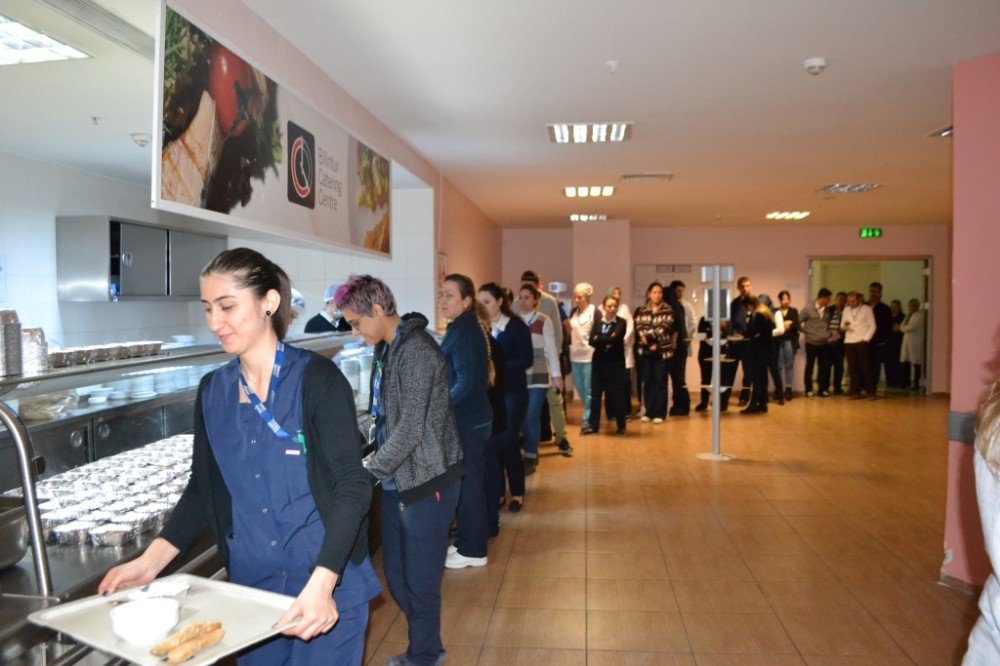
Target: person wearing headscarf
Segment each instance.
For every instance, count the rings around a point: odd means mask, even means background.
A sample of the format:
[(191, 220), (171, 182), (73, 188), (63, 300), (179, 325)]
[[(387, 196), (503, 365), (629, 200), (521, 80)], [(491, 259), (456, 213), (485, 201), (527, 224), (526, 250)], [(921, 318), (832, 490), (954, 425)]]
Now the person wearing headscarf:
[(573, 296), (575, 308), (570, 321), (571, 340), (570, 345), (570, 356), (574, 387), (584, 406), (581, 434), (586, 435), (595, 432), (589, 426), (591, 403), (591, 383), (593, 348), (589, 343), (591, 329), (597, 317), (597, 310), (590, 300), (594, 290), (590, 283), (582, 282), (574, 286)]

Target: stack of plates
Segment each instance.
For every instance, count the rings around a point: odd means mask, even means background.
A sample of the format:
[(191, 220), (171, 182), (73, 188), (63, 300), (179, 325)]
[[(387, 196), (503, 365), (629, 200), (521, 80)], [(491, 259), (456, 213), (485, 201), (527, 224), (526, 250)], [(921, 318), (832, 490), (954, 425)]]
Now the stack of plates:
[(130, 398), (135, 399), (141, 399), (150, 398), (156, 395), (156, 391), (154, 388), (154, 375), (145, 375), (139, 377), (133, 378), (130, 383)]

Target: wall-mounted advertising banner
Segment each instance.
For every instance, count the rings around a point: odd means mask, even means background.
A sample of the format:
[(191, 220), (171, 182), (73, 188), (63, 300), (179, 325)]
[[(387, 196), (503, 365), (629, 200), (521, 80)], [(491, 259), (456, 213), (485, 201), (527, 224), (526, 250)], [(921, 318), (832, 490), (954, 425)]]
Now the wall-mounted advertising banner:
[[(250, 229), (388, 254), (391, 246), (390, 161), (356, 139), (317, 110), (171, 8), (165, 6), (158, 49), (159, 77), (157, 108), (160, 150), (153, 160), (153, 204), (156, 208)], [(257, 57), (262, 61), (267, 55), (263, 49)]]

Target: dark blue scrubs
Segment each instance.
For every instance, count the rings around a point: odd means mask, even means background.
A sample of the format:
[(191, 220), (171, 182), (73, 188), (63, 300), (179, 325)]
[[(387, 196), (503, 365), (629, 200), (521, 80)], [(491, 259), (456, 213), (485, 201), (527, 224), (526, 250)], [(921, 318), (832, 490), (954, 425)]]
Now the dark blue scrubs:
[[(240, 403), (238, 360), (234, 360), (215, 374), (203, 393), (202, 406), (210, 445), (232, 499), (233, 527), (227, 538), (230, 556), (229, 575), (231, 582), (297, 597), (309, 579), (326, 530), (314, 502), (307, 476), (305, 452), (299, 443), (276, 436), (248, 403)], [(368, 618), (368, 602), (382, 591), (368, 557), (360, 566), (348, 562), (333, 593), (340, 619), (331, 631), (306, 642), (281, 636), (240, 657), (239, 664), (262, 665), (361, 664), (363, 655), (364, 634)], [(311, 356), (287, 345), (277, 387), (265, 403), (283, 429), (294, 437), (302, 432), (301, 397), (302, 374)]]

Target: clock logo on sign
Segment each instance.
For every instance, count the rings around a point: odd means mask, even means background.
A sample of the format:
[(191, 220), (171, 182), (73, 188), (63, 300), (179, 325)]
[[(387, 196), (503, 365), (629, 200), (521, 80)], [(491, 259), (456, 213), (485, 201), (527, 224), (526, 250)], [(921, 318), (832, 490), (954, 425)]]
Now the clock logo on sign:
[(288, 153), (287, 194), (289, 202), (312, 209), (315, 207), (315, 184), (316, 180), (315, 141), (313, 135), (289, 120), (288, 125)]

